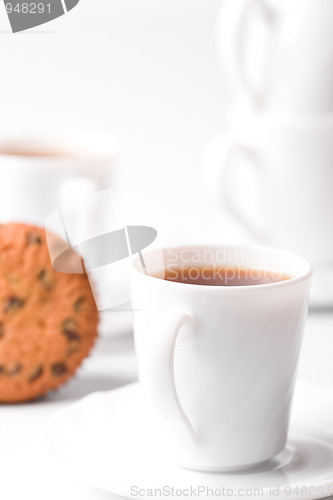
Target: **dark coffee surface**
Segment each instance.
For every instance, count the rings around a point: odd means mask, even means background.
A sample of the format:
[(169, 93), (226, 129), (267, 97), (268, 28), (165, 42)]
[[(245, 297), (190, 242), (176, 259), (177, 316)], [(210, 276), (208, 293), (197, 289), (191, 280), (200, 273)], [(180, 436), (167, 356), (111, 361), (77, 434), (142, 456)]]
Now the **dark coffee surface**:
[(275, 272), (264, 270), (231, 267), (209, 266), (198, 267), (194, 266), (192, 267), (169, 267), (165, 272), (165, 280), (188, 284), (216, 286), (249, 286), (267, 284), (285, 281), (292, 278), (292, 276)]

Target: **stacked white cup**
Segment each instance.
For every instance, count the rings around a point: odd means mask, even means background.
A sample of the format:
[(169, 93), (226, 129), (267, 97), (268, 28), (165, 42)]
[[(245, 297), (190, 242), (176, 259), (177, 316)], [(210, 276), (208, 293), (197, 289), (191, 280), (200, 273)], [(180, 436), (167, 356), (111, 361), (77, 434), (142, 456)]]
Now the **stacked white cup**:
[[(207, 182), (234, 216), (249, 232), (256, 242), (279, 247), (302, 254), (314, 264), (314, 276), (311, 301), (313, 305), (325, 306), (333, 304), (333, 197), (333, 41), (332, 34), (333, 0), (223, 0), (218, 20), (218, 42), (221, 64), (234, 94), (234, 106), (229, 115), (229, 132), (213, 140), (205, 155), (204, 171)], [(248, 178), (249, 188), (245, 196), (239, 186)]]

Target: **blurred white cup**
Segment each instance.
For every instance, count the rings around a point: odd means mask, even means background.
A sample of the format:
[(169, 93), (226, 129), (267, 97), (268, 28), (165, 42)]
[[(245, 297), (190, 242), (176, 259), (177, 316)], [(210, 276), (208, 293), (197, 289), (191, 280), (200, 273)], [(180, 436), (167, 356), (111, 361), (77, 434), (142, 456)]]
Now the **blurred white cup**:
[(204, 180), (210, 194), (214, 194), (241, 225), (248, 230), (253, 242), (274, 246), (302, 254), (312, 262), (315, 268), (312, 297), (312, 301), (321, 305), (333, 303), (333, 117), (308, 119), (261, 117), (242, 117), (233, 124), (231, 133), (217, 137), (209, 146), (204, 157), (203, 168)]
[(115, 139), (106, 134), (84, 131), (53, 131), (37, 130), (31, 131), (0, 132), (0, 218), (2, 223), (12, 221), (29, 223), (44, 226), (46, 218), (62, 204), (73, 201), (76, 197), (91, 192), (111, 187), (116, 156), (118, 148)]
[(224, 0), (219, 15), (217, 29), (218, 43), (221, 60), (225, 73), (237, 95), (251, 107), (273, 113), (322, 113), (333, 112), (333, 47), (332, 40), (333, 18), (333, 0)]
[[(84, 130), (35, 130), (17, 130), (0, 132), (0, 222), (18, 222), (38, 225), (63, 237), (63, 232), (56, 231), (58, 227), (46, 224), (54, 213), (62, 213), (64, 225), (67, 229), (68, 240), (71, 245), (81, 241), (84, 235), (95, 233), (102, 234), (114, 228), (116, 224), (121, 225), (117, 218), (112, 197), (108, 195), (110, 203), (103, 205), (103, 210), (94, 209), (87, 195), (102, 192), (101, 197), (105, 198), (114, 183), (114, 173), (118, 155), (118, 141), (107, 133)], [(131, 319), (126, 314), (103, 315), (100, 330), (106, 334), (116, 334), (130, 329)], [(92, 277), (101, 301), (108, 298), (109, 275), (97, 272)], [(117, 287), (128, 288), (128, 279), (121, 275), (117, 282)]]

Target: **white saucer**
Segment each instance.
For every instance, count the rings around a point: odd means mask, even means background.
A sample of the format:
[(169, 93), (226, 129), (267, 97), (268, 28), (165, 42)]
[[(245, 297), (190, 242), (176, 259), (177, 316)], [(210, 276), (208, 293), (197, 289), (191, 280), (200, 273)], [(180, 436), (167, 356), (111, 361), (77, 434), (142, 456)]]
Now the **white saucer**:
[[(189, 499), (188, 489), (201, 487), (216, 490), (215, 497), (231, 497), (240, 497), (247, 490), (247, 497), (271, 499), (279, 493), (279, 498), (302, 499), (302, 500), (323, 498), (333, 494), (333, 389), (299, 384), (296, 390), (290, 435), (287, 447), (281, 454), (269, 463), (251, 472), (227, 474), (191, 472), (168, 463), (161, 450), (161, 442), (141, 402), (139, 384), (133, 384), (117, 390), (92, 394), (57, 414), (49, 426), (43, 439), (49, 451), (66, 465), (78, 479), (98, 488), (120, 496), (134, 498), (137, 488), (143, 489), (137, 498), (164, 497), (158, 494), (149, 494), (149, 490), (167, 488), (166, 493), (174, 489), (174, 495), (164, 495), (168, 498)], [(199, 498), (210, 498), (202, 492)]]

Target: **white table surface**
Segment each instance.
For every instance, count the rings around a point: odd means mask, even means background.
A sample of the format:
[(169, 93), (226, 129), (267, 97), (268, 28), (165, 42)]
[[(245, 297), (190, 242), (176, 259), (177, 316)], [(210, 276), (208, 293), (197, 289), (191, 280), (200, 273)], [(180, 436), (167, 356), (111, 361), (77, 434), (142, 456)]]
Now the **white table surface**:
[[(36, 445), (37, 436), (50, 419), (59, 409), (64, 408), (92, 391), (108, 390), (136, 381), (136, 363), (131, 332), (117, 337), (114, 331), (114, 335), (101, 337), (90, 358), (86, 361), (78, 374), (68, 385), (41, 401), (24, 405), (0, 406), (0, 467), (1, 473), (0, 498), (8, 500), (21, 500), (25, 499), (44, 500), (74, 499), (87, 500), (115, 500), (115, 496), (95, 489), (80, 483), (69, 474), (51, 470), (45, 465)], [(331, 312), (311, 312), (308, 318), (299, 369), (299, 378), (309, 382), (333, 386), (333, 311)]]

